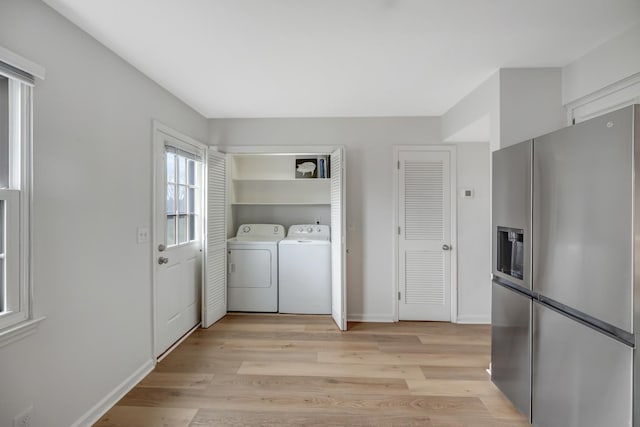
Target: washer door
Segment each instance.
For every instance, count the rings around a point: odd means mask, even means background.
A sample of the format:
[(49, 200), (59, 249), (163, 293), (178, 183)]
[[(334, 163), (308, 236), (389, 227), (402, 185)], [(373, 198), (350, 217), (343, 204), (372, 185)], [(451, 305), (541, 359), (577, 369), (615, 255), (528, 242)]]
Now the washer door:
[(271, 250), (265, 249), (230, 249), (228, 252), (228, 287), (234, 288), (268, 288), (274, 285), (272, 282), (272, 254)]
[(295, 243), (288, 241), (280, 243), (279, 252), (279, 312), (284, 313), (307, 314), (331, 314), (331, 255), (329, 242), (310, 241), (306, 243)]

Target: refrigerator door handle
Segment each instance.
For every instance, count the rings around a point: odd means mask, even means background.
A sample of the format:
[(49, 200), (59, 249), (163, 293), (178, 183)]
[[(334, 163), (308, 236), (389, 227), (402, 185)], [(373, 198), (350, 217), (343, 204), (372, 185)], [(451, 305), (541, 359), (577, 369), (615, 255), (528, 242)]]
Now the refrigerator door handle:
[(634, 334), (591, 316), (587, 314), (563, 304), (556, 301), (543, 295), (538, 295), (537, 299), (542, 305), (547, 307), (590, 328), (602, 333), (632, 348), (636, 347)]

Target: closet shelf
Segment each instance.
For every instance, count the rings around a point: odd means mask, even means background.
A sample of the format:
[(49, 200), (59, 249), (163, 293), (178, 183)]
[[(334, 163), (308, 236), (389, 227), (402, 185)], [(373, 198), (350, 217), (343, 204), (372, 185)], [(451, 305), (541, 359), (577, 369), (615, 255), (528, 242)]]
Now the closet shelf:
[(321, 202), (231, 202), (232, 205), (240, 206), (263, 205), (291, 205), (296, 206), (294, 205), (321, 206), (328, 206), (331, 204), (328, 202), (323, 203)]
[(252, 156), (235, 156), (231, 168), (229, 187), (231, 206), (312, 206), (321, 207), (330, 206), (331, 178), (296, 178), (294, 166), (297, 159), (297, 155), (273, 156), (250, 155)]
[(233, 178), (232, 181), (237, 182), (249, 182), (247, 183), (256, 182), (298, 182), (302, 183), (319, 182), (325, 182), (330, 181), (330, 178), (308, 178), (306, 179), (282, 178)]

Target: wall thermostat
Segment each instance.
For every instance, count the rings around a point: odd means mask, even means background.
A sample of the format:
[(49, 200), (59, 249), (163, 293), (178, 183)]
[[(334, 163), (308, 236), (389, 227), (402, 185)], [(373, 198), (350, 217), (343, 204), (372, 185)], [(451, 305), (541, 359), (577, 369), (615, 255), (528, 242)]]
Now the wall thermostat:
[(460, 196), (463, 198), (473, 198), (474, 196), (474, 190), (472, 189), (461, 189), (460, 192)]

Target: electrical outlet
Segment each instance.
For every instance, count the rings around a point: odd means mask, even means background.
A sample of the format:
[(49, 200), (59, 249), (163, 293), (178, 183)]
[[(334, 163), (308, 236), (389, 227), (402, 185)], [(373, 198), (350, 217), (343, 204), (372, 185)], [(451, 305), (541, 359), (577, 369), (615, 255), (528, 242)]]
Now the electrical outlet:
[(137, 243), (140, 244), (147, 243), (149, 239), (149, 229), (146, 227), (138, 227), (137, 230)]
[(24, 410), (18, 415), (13, 419), (13, 427), (29, 427), (31, 424), (31, 414), (33, 409), (33, 405)]

